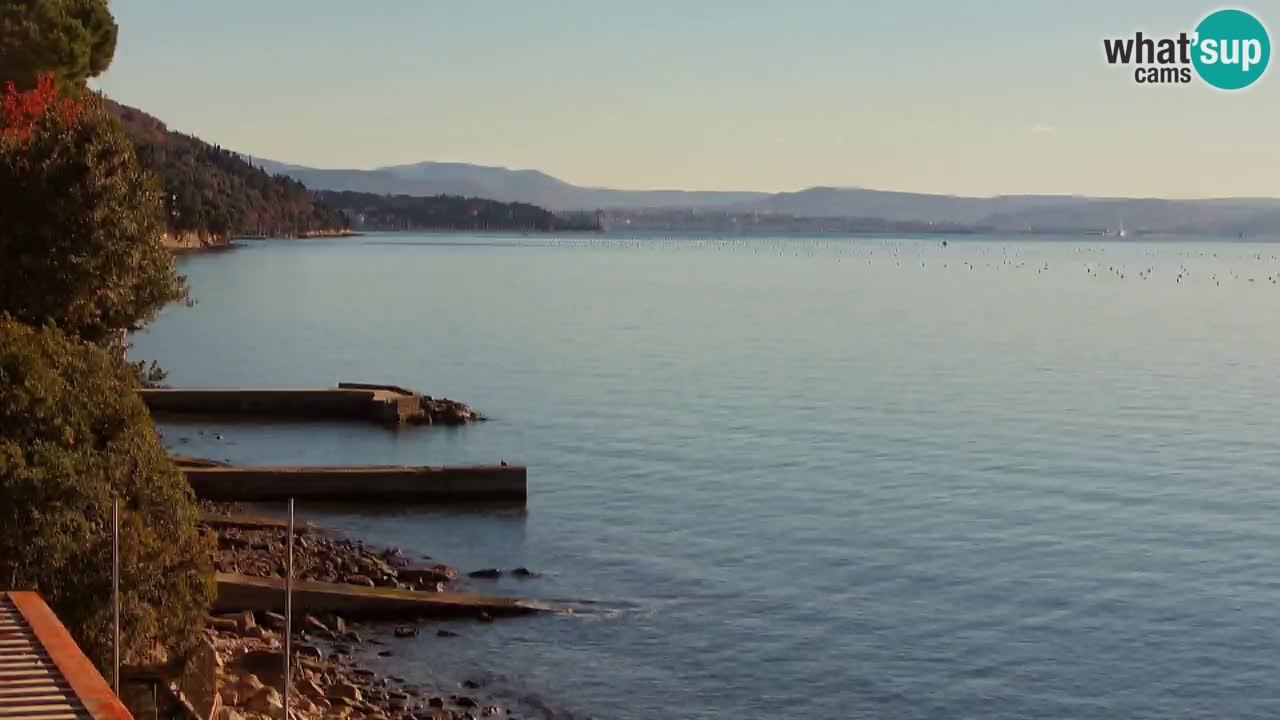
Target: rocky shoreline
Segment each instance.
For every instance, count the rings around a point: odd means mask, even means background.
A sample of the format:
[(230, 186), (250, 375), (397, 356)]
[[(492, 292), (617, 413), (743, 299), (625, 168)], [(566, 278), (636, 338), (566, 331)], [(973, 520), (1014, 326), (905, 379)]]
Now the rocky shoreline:
[(363, 235), (364, 234), (345, 227), (341, 229), (313, 230), (305, 231), (298, 235), (298, 238), (304, 239), (317, 238), (346, 237), (354, 237)]
[(231, 238), (225, 235), (199, 231), (171, 231), (164, 232), (162, 239), (164, 246), (175, 253), (186, 253), (223, 250), (233, 247)]
[[(443, 591), (446, 584), (458, 578), (457, 571), (445, 565), (413, 563), (396, 547), (379, 551), (362, 543), (306, 528), (296, 534), (294, 544), (294, 578), (372, 587), (389, 587), (406, 590)], [(218, 549), (212, 563), (217, 571), (264, 577), (284, 577), (286, 573), (287, 551), (287, 530), (277, 527), (251, 527), (224, 525), (217, 531)], [(423, 561), (432, 559), (425, 555)]]
[[(190, 253), (226, 250), (234, 248), (236, 239), (257, 239), (256, 236), (236, 236), (205, 231), (183, 231), (167, 230), (162, 237), (162, 244), (174, 253)], [(309, 230), (298, 235), (295, 239), (354, 237), (363, 234), (348, 229)]]
[(430, 396), (420, 396), (420, 412), (407, 418), (409, 423), (419, 425), (434, 425), (455, 426), (466, 425), (487, 420), (485, 416), (467, 404), (446, 398), (434, 398)]
[[(337, 614), (294, 614), (291, 717), (300, 720), (335, 718), (343, 720), (473, 720), (477, 718), (519, 718), (518, 714), (478, 695), (479, 683), (467, 681), (455, 688), (425, 687), (395, 676), (381, 676), (359, 664), (358, 654), (392, 655), (387, 643), (419, 636), (418, 623), (360, 625)], [(264, 720), (282, 717), (284, 616), (261, 611), (209, 616), (201, 645), (187, 658), (181, 675), (169, 688), (192, 717), (220, 720)], [(388, 587), (425, 592), (441, 592), (459, 577), (458, 570), (423, 556), (413, 561), (396, 548), (379, 548), (308, 526), (297, 526), (294, 543), (294, 577), (370, 587)], [(206, 524), (217, 535), (217, 549), (213, 561), (217, 570), (264, 577), (285, 576), (287, 530), (277, 521), (258, 518), (236, 522), (227, 515), (242, 509), (232, 504), (205, 504)], [(443, 642), (457, 634), (440, 628), (435, 633)], [(470, 574), (475, 577), (493, 577), (497, 570), (481, 570)], [(533, 575), (522, 567), (513, 574)]]
[[(346, 720), (471, 720), (475, 718), (517, 718), (515, 714), (474, 695), (479, 683), (466, 682), (454, 691), (423, 687), (396, 676), (381, 676), (361, 666), (354, 656), (354, 646), (365, 644), (385, 647), (386, 642), (375, 638), (364, 639), (356, 626), (347, 624), (342, 617), (305, 615), (294, 619), (297, 624), (292, 641), (291, 700), (290, 718), (338, 718)], [(193, 653), (181, 678), (173, 686), (179, 698), (198, 717), (222, 720), (274, 720), (282, 715), (284, 617), (275, 613), (244, 613), (209, 617), (203, 644)], [(414, 637), (418, 628), (408, 625), (396, 627), (396, 637)]]

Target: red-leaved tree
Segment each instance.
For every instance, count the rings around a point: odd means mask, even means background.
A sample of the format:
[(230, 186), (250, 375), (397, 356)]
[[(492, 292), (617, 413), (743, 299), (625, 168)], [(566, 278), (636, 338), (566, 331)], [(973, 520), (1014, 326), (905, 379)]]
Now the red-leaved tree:
[(39, 76), (35, 88), (27, 91), (19, 91), (13, 81), (6, 82), (0, 119), (0, 140), (22, 143), (29, 141), (39, 121), (49, 112), (57, 112), (62, 123), (71, 125), (83, 107), (83, 101), (68, 97), (60, 97), (52, 73), (44, 73)]
[(119, 338), (121, 331), (139, 328), (169, 302), (184, 296), (184, 288), (162, 239), (163, 229), (159, 189), (153, 177), (139, 166), (132, 143), (96, 94), (74, 99), (61, 95), (51, 75), (44, 74), (32, 90), (20, 91), (10, 84), (0, 107), (0, 312), (31, 326), (54, 325), (74, 336), (102, 345)]

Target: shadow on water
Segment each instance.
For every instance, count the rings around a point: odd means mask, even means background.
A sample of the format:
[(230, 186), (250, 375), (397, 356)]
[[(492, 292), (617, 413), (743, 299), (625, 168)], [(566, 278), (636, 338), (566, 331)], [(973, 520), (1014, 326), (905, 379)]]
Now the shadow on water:
[(339, 515), (364, 519), (386, 519), (431, 516), (475, 515), (482, 514), (495, 521), (516, 521), (522, 523), (528, 518), (528, 510), (525, 502), (497, 500), (487, 502), (469, 501), (447, 502), (433, 502), (429, 504), (410, 504), (387, 501), (366, 502), (356, 505), (346, 502), (314, 500), (306, 503), (307, 509), (317, 515)]

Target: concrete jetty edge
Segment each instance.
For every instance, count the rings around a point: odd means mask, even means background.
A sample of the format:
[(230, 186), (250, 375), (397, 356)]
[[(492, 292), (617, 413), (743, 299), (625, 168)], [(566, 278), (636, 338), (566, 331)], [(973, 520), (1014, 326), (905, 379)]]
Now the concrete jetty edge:
[(143, 388), (138, 393), (152, 413), (160, 415), (182, 415), (260, 417), (272, 418), (361, 420), (394, 425), (402, 424), (421, 414), (421, 397), (417, 393), (399, 387), (360, 383), (341, 383), (335, 388)]
[[(529, 600), (455, 592), (426, 592), (381, 588), (373, 588), (308, 580), (295, 580), (293, 584), (293, 605), (295, 610), (306, 612), (336, 612), (348, 617), (375, 618), (422, 617), (478, 617), (483, 614), (492, 617), (525, 615), (550, 610)], [(284, 579), (277, 577), (257, 577), (221, 572), (216, 574), (217, 596), (214, 606), (214, 612), (261, 611), (281, 611), (284, 607)]]
[(527, 500), (527, 468), (516, 465), (485, 465), (481, 466), (433, 467), (401, 466), (333, 467), (215, 467), (180, 466), (197, 497), (217, 501), (276, 501), (294, 498), (300, 501), (393, 501), (431, 503), (477, 502), (522, 503)]

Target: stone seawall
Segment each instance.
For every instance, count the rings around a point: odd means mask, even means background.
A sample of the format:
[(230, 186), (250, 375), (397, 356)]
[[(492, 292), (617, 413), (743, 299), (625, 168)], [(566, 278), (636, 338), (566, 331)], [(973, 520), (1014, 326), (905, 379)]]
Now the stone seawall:
[[(474, 617), (485, 614), (491, 617), (525, 615), (545, 611), (544, 607), (523, 599), (454, 592), (426, 592), (384, 588), (371, 588), (339, 583), (327, 583), (296, 578), (293, 582), (293, 606), (295, 610), (305, 612), (337, 612), (349, 617), (369, 618), (374, 617)], [(218, 591), (214, 612), (250, 611), (284, 611), (284, 580), (276, 577), (257, 577), (226, 573), (216, 573)]]
[(210, 415), (227, 414), (248, 417), (287, 417), (307, 419), (356, 419), (397, 425), (422, 412), (420, 396), (372, 388), (339, 388), (329, 389), (192, 389), (146, 388), (138, 392), (153, 413)]
[(527, 469), (523, 466), (502, 464), (482, 466), (408, 467), (384, 466), (352, 467), (205, 467), (185, 466), (181, 468), (197, 497), (206, 500), (225, 502), (263, 502), (289, 499), (332, 502), (343, 501), (419, 503), (484, 503), (523, 504), (527, 498)]

